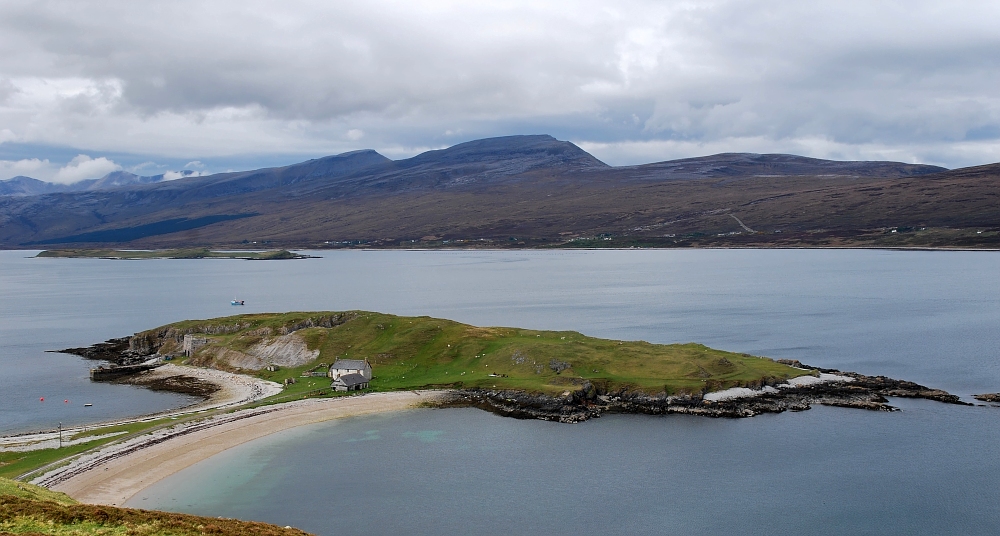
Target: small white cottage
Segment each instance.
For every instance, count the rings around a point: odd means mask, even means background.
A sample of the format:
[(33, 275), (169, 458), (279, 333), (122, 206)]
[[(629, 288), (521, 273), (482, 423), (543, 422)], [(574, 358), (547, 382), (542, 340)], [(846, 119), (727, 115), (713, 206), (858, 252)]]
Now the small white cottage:
[(372, 368), (367, 359), (361, 360), (337, 359), (329, 368), (328, 376), (332, 379), (336, 380), (344, 375), (353, 374), (361, 375), (365, 379), (366, 383), (372, 378)]

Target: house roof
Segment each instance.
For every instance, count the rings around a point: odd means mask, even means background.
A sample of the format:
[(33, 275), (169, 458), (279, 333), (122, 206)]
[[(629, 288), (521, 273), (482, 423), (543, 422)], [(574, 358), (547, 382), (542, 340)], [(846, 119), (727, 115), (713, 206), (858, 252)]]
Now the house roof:
[(370, 366), (368, 365), (366, 360), (337, 359), (331, 366), (330, 369), (349, 369), (360, 370)]
[(350, 387), (356, 385), (369, 382), (362, 374), (352, 373), (340, 376), (339, 379), (334, 380), (334, 383), (340, 383)]

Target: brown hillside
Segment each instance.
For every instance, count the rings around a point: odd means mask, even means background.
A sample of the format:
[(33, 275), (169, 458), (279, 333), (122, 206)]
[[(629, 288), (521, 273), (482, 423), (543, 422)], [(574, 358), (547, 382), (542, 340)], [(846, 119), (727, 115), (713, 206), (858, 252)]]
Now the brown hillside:
[[(541, 246), (565, 243), (575, 237), (606, 237), (608, 246), (639, 245), (885, 245), (992, 246), (1000, 223), (1000, 164), (954, 170), (893, 162), (836, 162), (785, 155), (730, 154), (619, 168), (604, 165), (574, 145), (544, 136), (525, 136), (473, 142), (399, 161), (387, 161), (368, 151), (335, 157), (336, 167), (318, 160), (278, 169), (196, 178), (111, 191), (0, 199), (0, 247), (243, 247), (254, 243), (277, 247), (322, 247), (363, 244), (388, 247), (413, 245), (470, 244)], [(901, 231), (886, 243), (891, 228)]]
[(216, 535), (221, 536), (278, 536), (307, 535), (303, 531), (262, 523), (152, 511), (80, 504), (67, 504), (21, 498), (8, 495), (0, 495), (0, 536), (19, 534), (101, 534), (106, 533), (157, 536), (161, 535), (186, 536)]

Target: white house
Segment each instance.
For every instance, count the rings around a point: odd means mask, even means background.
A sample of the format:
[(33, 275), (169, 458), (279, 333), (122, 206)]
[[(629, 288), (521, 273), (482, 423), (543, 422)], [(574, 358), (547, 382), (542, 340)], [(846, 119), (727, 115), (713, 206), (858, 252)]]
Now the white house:
[(353, 374), (361, 375), (364, 379), (366, 384), (372, 377), (372, 369), (370, 364), (367, 359), (361, 360), (337, 359), (329, 368), (328, 376), (332, 379), (336, 380), (346, 375)]

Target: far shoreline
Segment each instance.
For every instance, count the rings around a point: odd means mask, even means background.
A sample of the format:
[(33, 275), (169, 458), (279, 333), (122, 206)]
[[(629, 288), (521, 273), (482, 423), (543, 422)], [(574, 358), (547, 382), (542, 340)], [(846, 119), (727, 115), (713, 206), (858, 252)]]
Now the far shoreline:
[[(672, 251), (725, 250), (784, 251), (813, 250), (907, 251), (946, 252), (999, 252), (1000, 248), (996, 247), (930, 246), (875, 246), (861, 245), (857, 246), (837, 245), (826, 246), (818, 245), (788, 245), (772, 246), (750, 245), (707, 245), (701, 246), (667, 247), (649, 246), (595, 247), (470, 247), (466, 246), (414, 247), (359, 246), (326, 248), (310, 247), (288, 247), (284, 251), (305, 253), (289, 260), (322, 258), (309, 255), (309, 253), (348, 251), (360, 251), (383, 252), (391, 251), (436, 252), (440, 251), (471, 252), (548, 252), (571, 251), (575, 252), (590, 251)], [(207, 248), (224, 255), (217, 256), (194, 257), (149, 256), (140, 258), (90, 255), (66, 256), (38, 256), (39, 253), (53, 250), (13, 248), (0, 248), (0, 251), (31, 252), (36, 254), (26, 258), (58, 258), (116, 260), (193, 260), (216, 259), (251, 260), (287, 260), (285, 259), (259, 259), (239, 255), (250, 251), (224, 248)], [(153, 252), (167, 251), (171, 249), (134, 249), (127, 248), (119, 251), (140, 251)], [(108, 248), (93, 248), (93, 251), (107, 251)]]
[(191, 247), (193, 248), (151, 249), (80, 248), (54, 249), (42, 250), (33, 257), (38, 258), (73, 258), (115, 260), (155, 260), (159, 259), (182, 260), (212, 259), (249, 260), (295, 260), (316, 258), (312, 256), (294, 253), (285, 249), (277, 250), (217, 249), (205, 247)]

